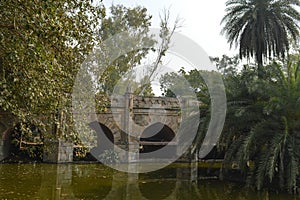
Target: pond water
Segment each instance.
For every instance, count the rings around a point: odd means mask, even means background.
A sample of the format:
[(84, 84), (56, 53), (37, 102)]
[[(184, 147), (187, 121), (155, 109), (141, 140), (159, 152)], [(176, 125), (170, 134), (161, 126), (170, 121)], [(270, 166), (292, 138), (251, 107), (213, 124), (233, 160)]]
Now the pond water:
[(182, 172), (181, 170), (187, 167), (183, 164), (172, 164), (165, 168), (157, 171), (143, 174), (129, 174), (117, 171), (100, 164), (0, 164), (0, 199), (84, 199), (129, 200), (160, 200), (164, 199), (177, 200), (181, 200), (185, 199), (190, 200), (198, 199), (209, 200), (251, 200), (255, 199), (272, 200), (281, 200), (298, 199), (300, 196), (292, 196), (285, 194), (273, 194), (266, 192), (255, 192), (244, 189), (240, 184), (217, 181), (202, 180), (197, 182), (182, 178), (178, 178), (178, 174)]

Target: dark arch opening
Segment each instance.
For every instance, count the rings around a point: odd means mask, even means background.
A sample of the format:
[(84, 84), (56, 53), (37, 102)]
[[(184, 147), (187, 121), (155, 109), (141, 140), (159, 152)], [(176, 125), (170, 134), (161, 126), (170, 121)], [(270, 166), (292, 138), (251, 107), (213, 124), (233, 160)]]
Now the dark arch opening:
[(174, 139), (175, 135), (174, 131), (168, 126), (159, 122), (158, 122), (146, 128), (143, 132), (140, 138), (140, 158), (152, 158), (150, 157), (154, 155), (150, 155), (149, 153), (154, 152), (165, 147), (166, 147), (167, 151), (161, 152), (157, 155), (155, 155), (155, 158), (166, 158), (173, 157), (176, 153), (176, 146), (169, 143)]
[(96, 158), (107, 150), (113, 150), (114, 146), (114, 137), (112, 131), (105, 125), (96, 121), (92, 122), (89, 125), (90, 128), (95, 131), (97, 139), (97, 147), (94, 147), (91, 151), (92, 155)]

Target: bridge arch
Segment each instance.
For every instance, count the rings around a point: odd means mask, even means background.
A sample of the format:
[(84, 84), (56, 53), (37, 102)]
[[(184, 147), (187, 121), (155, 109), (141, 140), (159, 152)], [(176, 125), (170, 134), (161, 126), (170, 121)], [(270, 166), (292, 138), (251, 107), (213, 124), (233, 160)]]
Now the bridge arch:
[(94, 156), (97, 155), (97, 156), (101, 155), (104, 151), (109, 150), (113, 150), (114, 148), (114, 136), (111, 130), (105, 125), (104, 124), (97, 121), (94, 121), (89, 124), (89, 126), (90, 128), (95, 131), (96, 136), (97, 140), (97, 146), (91, 149), (91, 151)]
[(140, 151), (139, 149), (140, 154), (140, 158), (151, 158), (149, 153), (154, 152), (165, 147), (170, 149), (168, 151), (169, 155), (159, 155), (159, 158), (168, 158), (168, 157), (176, 155), (176, 144), (171, 143), (171, 142), (175, 137), (175, 132), (167, 125), (160, 122), (151, 125), (146, 128), (142, 133), (140, 137)]

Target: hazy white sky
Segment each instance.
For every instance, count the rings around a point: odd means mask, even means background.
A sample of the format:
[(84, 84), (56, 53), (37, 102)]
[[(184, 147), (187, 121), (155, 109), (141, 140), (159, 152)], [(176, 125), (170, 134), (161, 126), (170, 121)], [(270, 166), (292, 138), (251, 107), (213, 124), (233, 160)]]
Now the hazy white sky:
[(174, 22), (175, 18), (178, 16), (183, 19), (183, 26), (180, 30), (180, 32), (193, 40), (205, 50), (209, 56), (222, 56), (223, 54), (232, 55), (236, 54), (237, 50), (234, 48), (230, 50), (226, 38), (220, 34), (222, 27), (220, 24), (221, 20), (225, 14), (225, 4), (226, 0), (183, 0), (185, 1), (179, 0), (103, 0), (104, 3), (108, 8), (112, 3), (117, 4), (122, 4), (126, 6), (135, 6), (140, 5), (146, 7), (153, 18), (152, 24), (154, 28), (159, 26), (159, 13), (163, 13), (162, 12), (164, 8), (170, 9), (171, 18), (171, 22)]

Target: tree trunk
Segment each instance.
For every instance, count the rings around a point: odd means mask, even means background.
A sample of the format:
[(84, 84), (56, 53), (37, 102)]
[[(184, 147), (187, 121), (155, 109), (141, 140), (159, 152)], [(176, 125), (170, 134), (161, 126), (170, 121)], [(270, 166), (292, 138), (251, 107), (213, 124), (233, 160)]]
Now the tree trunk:
[(263, 69), (263, 65), (260, 63), (258, 63), (258, 67), (257, 70), (258, 74), (258, 78), (261, 79), (264, 77)]

